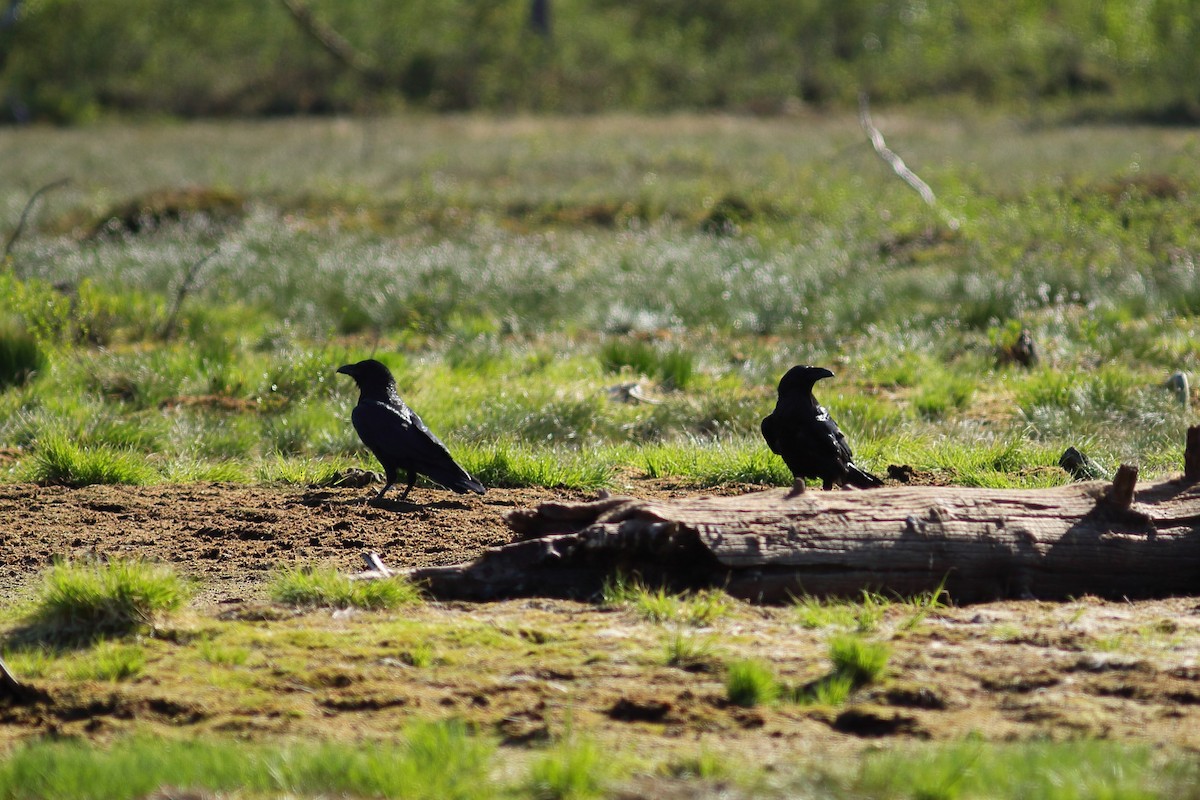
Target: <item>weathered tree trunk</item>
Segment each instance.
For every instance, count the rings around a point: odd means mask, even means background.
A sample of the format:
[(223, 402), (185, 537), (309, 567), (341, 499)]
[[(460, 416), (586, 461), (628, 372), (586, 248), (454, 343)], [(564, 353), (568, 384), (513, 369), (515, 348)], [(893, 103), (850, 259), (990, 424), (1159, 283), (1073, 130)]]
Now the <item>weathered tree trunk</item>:
[(1110, 597), (1149, 597), (1200, 591), (1200, 484), (1193, 478), (1157, 482), (1135, 491), (1137, 468), (1122, 466), (1112, 484), (1093, 482), (1040, 490), (1000, 490), (954, 487), (888, 487), (864, 491), (808, 491), (793, 498), (783, 489), (732, 497), (698, 497), (656, 501), (612, 497), (581, 505), (552, 503), (511, 514), (508, 521), (524, 540), (489, 550), (471, 564), (409, 571), (436, 596), (480, 599), (527, 595), (589, 597), (599, 590), (605, 578), (618, 568), (676, 588), (719, 586), (741, 598), (774, 602), (805, 594), (855, 595), (865, 589), (908, 594), (944, 587), (957, 602), (1013, 597), (1058, 599), (1088, 594)]

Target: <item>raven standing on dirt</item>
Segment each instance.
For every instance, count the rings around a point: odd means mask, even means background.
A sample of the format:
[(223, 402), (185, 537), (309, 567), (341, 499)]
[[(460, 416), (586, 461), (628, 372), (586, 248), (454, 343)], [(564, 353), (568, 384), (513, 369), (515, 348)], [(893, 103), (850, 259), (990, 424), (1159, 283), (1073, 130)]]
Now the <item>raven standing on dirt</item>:
[(378, 361), (369, 359), (339, 367), (336, 372), (352, 376), (360, 390), (360, 398), (352, 413), (352, 422), (362, 442), (373, 452), (384, 468), (387, 483), (374, 499), (379, 501), (396, 482), (401, 472), (406, 472), (408, 484), (399, 502), (406, 500), (418, 473), (458, 493), (474, 492), (482, 495), (487, 490), (456, 463), (443, 443), (399, 397), (394, 379), (387, 367)]
[(790, 497), (804, 492), (805, 478), (820, 478), (826, 491), (834, 486), (868, 488), (882, 486), (882, 480), (859, 469), (852, 461), (852, 452), (842, 432), (823, 406), (818, 403), (812, 392), (815, 382), (834, 375), (829, 369), (811, 366), (795, 366), (784, 375), (778, 386), (778, 399), (774, 411), (762, 420), (761, 430), (770, 449), (782, 457), (794, 476), (795, 482)]

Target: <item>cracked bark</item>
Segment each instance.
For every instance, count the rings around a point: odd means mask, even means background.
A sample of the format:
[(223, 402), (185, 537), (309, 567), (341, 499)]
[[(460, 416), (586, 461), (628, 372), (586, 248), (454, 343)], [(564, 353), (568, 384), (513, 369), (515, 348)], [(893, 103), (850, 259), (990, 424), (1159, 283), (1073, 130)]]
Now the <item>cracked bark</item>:
[(608, 497), (591, 503), (552, 503), (510, 514), (508, 521), (521, 540), (487, 551), (472, 563), (407, 571), (436, 597), (482, 599), (518, 596), (593, 597), (611, 573), (620, 569), (676, 590), (717, 585), (738, 598), (778, 603), (803, 594), (855, 596), (865, 589), (908, 595), (944, 586), (957, 603), (1007, 598), (1063, 599), (1075, 596), (1145, 597), (1195, 593), (1200, 587), (1200, 484), (1193, 477), (1136, 486), (1137, 468), (1123, 465), (1112, 483), (1092, 482), (1039, 490), (1005, 490), (956, 487), (891, 486), (869, 491), (810, 491), (790, 499), (783, 488), (733, 497), (694, 497), (666, 500)]

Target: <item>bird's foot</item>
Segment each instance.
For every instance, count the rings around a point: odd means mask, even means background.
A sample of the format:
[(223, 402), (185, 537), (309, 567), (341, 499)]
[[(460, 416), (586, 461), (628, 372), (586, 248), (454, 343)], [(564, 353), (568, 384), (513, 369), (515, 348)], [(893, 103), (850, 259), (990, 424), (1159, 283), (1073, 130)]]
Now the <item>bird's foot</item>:
[(785, 497), (785, 499), (791, 499), (803, 494), (806, 488), (806, 484), (804, 478), (796, 478), (791, 489)]

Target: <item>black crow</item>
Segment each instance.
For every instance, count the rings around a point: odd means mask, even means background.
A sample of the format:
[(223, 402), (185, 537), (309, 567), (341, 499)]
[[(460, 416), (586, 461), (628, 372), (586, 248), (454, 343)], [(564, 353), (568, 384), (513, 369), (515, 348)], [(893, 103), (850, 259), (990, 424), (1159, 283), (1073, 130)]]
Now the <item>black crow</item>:
[(883, 481), (859, 469), (852, 461), (852, 452), (841, 430), (812, 394), (813, 385), (820, 379), (834, 376), (829, 369), (811, 366), (795, 366), (784, 375), (778, 386), (778, 399), (774, 411), (762, 420), (761, 430), (770, 449), (782, 457), (794, 476), (795, 482), (790, 497), (803, 492), (806, 478), (820, 478), (825, 489), (850, 485), (862, 488), (881, 486)]
[(406, 499), (419, 473), (458, 493), (474, 492), (482, 495), (487, 490), (455, 462), (444, 444), (399, 397), (394, 379), (387, 367), (378, 361), (370, 359), (339, 367), (336, 372), (352, 376), (360, 390), (359, 400), (352, 413), (352, 422), (362, 442), (373, 452), (384, 468), (387, 483), (374, 499), (379, 500), (398, 481), (400, 472), (407, 473), (407, 486), (399, 501)]

